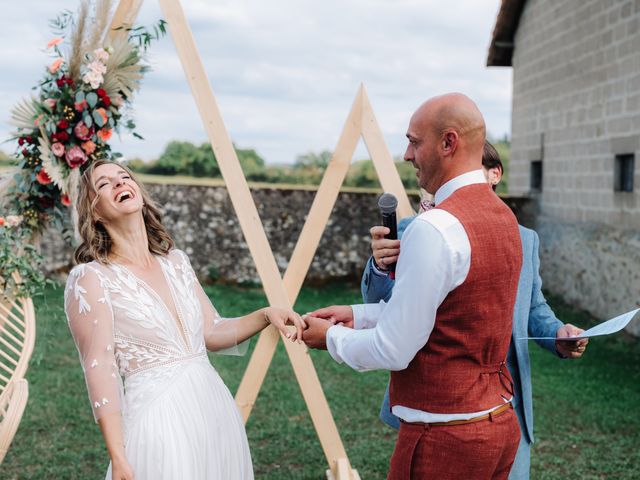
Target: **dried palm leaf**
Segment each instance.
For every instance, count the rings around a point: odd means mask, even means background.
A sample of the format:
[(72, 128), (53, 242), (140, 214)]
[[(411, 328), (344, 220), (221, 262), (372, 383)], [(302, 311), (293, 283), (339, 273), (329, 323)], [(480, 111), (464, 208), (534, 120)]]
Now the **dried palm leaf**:
[(12, 110), (10, 123), (19, 129), (30, 130), (34, 128), (34, 122), (38, 115), (37, 106), (37, 100), (33, 97), (27, 98), (29, 99), (24, 98), (19, 101)]
[(106, 65), (107, 71), (104, 76), (104, 80), (103, 87), (109, 97), (115, 98), (118, 94), (128, 100), (140, 86), (140, 82), (146, 69), (144, 65), (140, 63), (140, 57), (136, 47), (129, 42), (126, 38), (117, 38), (111, 46), (112, 50)]
[(42, 166), (55, 185), (64, 193), (67, 193), (67, 183), (63, 169), (60, 166), (50, 148), (50, 144), (46, 133), (42, 127), (40, 127), (41, 134), (39, 138), (39, 144), (38, 149), (40, 153), (40, 159), (42, 163)]
[(79, 219), (76, 206), (77, 206), (79, 186), (81, 174), (79, 167), (71, 171), (67, 179), (67, 190), (66, 192), (71, 200), (72, 204), (71, 215), (71, 219), (73, 227), (73, 232), (76, 245), (82, 241), (79, 233)]

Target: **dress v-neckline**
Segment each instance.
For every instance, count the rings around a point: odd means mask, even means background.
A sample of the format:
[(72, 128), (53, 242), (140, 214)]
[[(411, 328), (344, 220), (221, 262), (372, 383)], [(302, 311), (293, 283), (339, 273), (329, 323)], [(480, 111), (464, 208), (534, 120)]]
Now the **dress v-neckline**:
[(114, 265), (122, 269), (126, 272), (153, 295), (163, 308), (176, 327), (184, 345), (189, 352), (191, 349), (188, 341), (188, 337), (185, 324), (181, 314), (181, 310), (176, 298), (173, 287), (165, 271), (165, 267), (161, 258), (156, 255), (152, 255), (160, 267), (164, 280), (167, 285), (175, 310), (177, 317), (176, 317), (165, 302), (155, 289), (150, 286), (147, 282), (124, 265), (116, 262), (110, 262)]

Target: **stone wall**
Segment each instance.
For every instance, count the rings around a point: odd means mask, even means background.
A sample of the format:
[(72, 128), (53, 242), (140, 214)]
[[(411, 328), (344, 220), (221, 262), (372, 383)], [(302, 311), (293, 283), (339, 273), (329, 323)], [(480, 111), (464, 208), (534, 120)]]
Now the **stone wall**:
[[(561, 296), (568, 302), (584, 309), (602, 319), (608, 319), (640, 306), (640, 233), (636, 230), (627, 230), (604, 228), (598, 224), (576, 224), (560, 223), (552, 218), (542, 216), (537, 219), (536, 227), (541, 240), (540, 254), (541, 258), (541, 274), (545, 290)], [(626, 329), (636, 336), (640, 336), (640, 322), (636, 319)]]
[[(188, 254), (199, 277), (204, 281), (222, 281), (236, 283), (258, 283), (259, 279), (225, 186), (183, 185), (147, 183), (146, 187), (154, 200), (160, 205), (164, 213), (164, 221), (177, 246)], [(340, 192), (306, 280), (315, 283), (334, 279), (347, 278), (353, 280), (359, 277), (370, 250), (369, 228), (380, 222), (377, 206), (378, 192), (352, 189)], [(252, 194), (280, 271), (284, 273), (315, 195), (315, 189), (303, 188), (252, 187)], [(71, 245), (65, 245), (59, 233), (49, 232), (44, 238), (42, 243), (48, 270), (65, 272), (69, 267), (73, 251)], [(413, 195), (412, 202), (417, 205), (418, 197)]]
[[(239, 283), (258, 283), (259, 279), (225, 186), (175, 185), (146, 183), (152, 197), (161, 205), (164, 212), (164, 221), (175, 241), (177, 248), (185, 250), (202, 281), (221, 281)], [(347, 279), (356, 282), (360, 279), (363, 267), (370, 253), (369, 227), (380, 223), (377, 201), (380, 192), (350, 189), (340, 192), (307, 277), (307, 282), (316, 283), (336, 279)], [(252, 188), (252, 194), (281, 273), (285, 271), (316, 192), (313, 188), (283, 188), (261, 186)], [(48, 232), (42, 243), (48, 270), (63, 273), (68, 270), (72, 256), (72, 247), (65, 244), (58, 233)], [(506, 201), (514, 210), (526, 212), (526, 200), (511, 198)], [(411, 199), (415, 207), (419, 198), (414, 194)]]

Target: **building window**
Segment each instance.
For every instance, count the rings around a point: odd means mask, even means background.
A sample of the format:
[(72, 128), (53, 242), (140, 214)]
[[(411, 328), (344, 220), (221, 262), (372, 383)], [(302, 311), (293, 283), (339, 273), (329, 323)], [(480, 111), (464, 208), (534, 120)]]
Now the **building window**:
[(532, 192), (542, 192), (542, 181), (543, 177), (542, 172), (542, 160), (531, 161), (530, 180), (530, 188)]
[(614, 190), (621, 192), (633, 192), (633, 185), (635, 165), (635, 154), (631, 153), (632, 154), (620, 154), (615, 156), (614, 177)]

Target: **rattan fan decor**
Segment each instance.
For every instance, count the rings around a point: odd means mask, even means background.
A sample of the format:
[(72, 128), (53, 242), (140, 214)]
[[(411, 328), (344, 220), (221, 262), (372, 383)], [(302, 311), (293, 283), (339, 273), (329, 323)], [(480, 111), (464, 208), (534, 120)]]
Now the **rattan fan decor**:
[[(16, 432), (26, 405), (28, 394), (28, 384), (24, 378), (35, 343), (35, 313), (33, 303), (30, 298), (13, 298), (5, 296), (0, 291), (0, 464)], [(20, 281), (16, 275), (15, 280)]]

